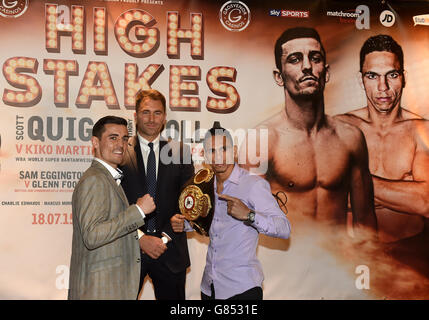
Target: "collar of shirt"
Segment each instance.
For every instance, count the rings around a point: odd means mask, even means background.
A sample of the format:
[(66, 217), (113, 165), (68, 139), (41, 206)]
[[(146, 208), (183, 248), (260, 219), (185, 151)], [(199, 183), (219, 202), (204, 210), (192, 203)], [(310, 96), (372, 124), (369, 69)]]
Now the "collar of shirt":
[[(149, 141), (137, 133), (137, 135), (141, 151), (144, 166), (146, 167), (150, 151), (150, 147), (148, 146), (149, 142)], [(158, 175), (159, 157), (159, 152), (158, 152), (160, 144), (160, 135), (158, 135), (158, 137), (152, 141), (155, 155), (156, 169), (156, 176)]]
[[(116, 182), (116, 177), (117, 177), (119, 173), (117, 169), (114, 168), (108, 164), (104, 161), (100, 159), (95, 157), (94, 160), (95, 160), (102, 164), (109, 172), (115, 180)], [(118, 184), (119, 185), (120, 183), (120, 179)]]
[[(231, 183), (238, 185), (239, 183), (241, 171), (240, 172), (240, 168), (235, 162), (234, 167), (229, 177), (224, 182), (224, 189), (225, 191), (225, 186)], [(217, 182), (216, 177), (215, 175), (214, 186), (215, 192), (216, 194), (217, 186)]]
[[(147, 145), (151, 142), (149, 141), (143, 137), (137, 132), (138, 141), (139, 141), (141, 149), (148, 152), (150, 151), (150, 147)], [(159, 148), (160, 138), (160, 133), (155, 140), (152, 141), (154, 150), (158, 149)]]

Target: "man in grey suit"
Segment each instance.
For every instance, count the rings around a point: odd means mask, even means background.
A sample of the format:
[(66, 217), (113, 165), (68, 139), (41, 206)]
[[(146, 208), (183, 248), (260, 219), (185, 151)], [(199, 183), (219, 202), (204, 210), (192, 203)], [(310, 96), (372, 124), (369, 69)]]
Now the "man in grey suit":
[(128, 140), (127, 120), (112, 116), (108, 116), (100, 119), (93, 127), (92, 142), (95, 152), (95, 159), (79, 181), (73, 193), (72, 201), (73, 223), (73, 233), (69, 288), (68, 299), (137, 299), (139, 286), (140, 272), (140, 250), (137, 229), (143, 225), (145, 216), (155, 210), (155, 204), (152, 197), (148, 193), (137, 199), (136, 204), (130, 206), (120, 184), (121, 172), (117, 170), (117, 166), (121, 163)]

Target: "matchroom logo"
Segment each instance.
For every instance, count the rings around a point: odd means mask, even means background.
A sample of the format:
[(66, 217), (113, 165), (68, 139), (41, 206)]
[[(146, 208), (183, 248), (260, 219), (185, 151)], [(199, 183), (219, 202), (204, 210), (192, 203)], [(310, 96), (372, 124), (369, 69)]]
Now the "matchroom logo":
[(7, 0), (1, 0), (0, 3), (0, 15), (7, 18), (16, 18), (24, 14), (28, 7), (28, 0), (17, 0), (13, 1)]
[(227, 1), (221, 8), (219, 13), (219, 17), (220, 21), (225, 28), (230, 31), (236, 32), (243, 31), (249, 25), (250, 21), (250, 11), (246, 4), (240, 1)]
[(370, 10), (368, 6), (364, 5), (358, 5), (354, 10), (352, 9), (344, 11), (337, 11), (339, 10), (331, 11), (326, 12), (327, 16), (334, 17), (338, 17), (341, 24), (342, 23), (350, 23), (354, 24), (358, 30), (370, 29)]

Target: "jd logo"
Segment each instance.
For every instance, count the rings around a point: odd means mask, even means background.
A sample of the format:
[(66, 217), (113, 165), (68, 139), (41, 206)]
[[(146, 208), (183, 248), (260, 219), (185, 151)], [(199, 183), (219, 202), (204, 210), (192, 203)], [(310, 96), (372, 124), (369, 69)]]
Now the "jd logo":
[(395, 20), (395, 16), (393, 12), (389, 10), (384, 10), (380, 15), (380, 21), (382, 25), (386, 27), (390, 27), (394, 25), (396, 18)]
[(359, 14), (359, 16), (356, 20), (355, 24), (357, 29), (361, 30), (364, 29), (370, 29), (370, 11), (368, 6), (364, 5), (358, 5), (360, 6), (356, 7), (355, 12)]

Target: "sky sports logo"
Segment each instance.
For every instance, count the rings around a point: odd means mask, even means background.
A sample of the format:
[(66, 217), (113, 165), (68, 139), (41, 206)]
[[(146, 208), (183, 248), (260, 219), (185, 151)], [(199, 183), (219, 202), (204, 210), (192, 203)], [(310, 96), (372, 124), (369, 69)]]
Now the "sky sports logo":
[(293, 10), (281, 10), (271, 9), (269, 13), (270, 16), (282, 17), (287, 18), (309, 18), (310, 14), (309, 15), (309, 11)]

